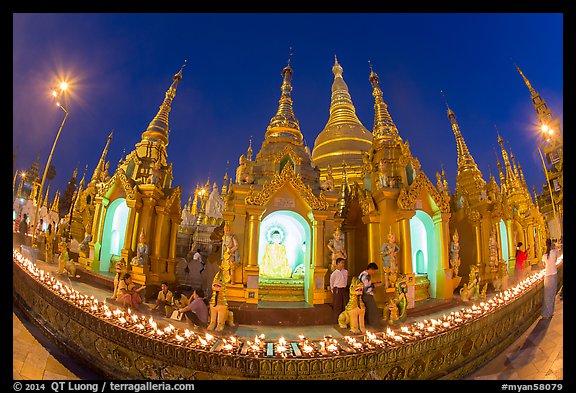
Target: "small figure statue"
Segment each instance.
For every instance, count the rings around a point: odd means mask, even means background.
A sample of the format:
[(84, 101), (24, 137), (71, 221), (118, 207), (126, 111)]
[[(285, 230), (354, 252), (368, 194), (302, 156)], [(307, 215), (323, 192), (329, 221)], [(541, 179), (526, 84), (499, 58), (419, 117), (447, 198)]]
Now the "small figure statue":
[(362, 300), (363, 284), (357, 277), (353, 277), (350, 286), (349, 300), (343, 312), (338, 316), (338, 321), (340, 328), (345, 329), (350, 325), (350, 331), (355, 334), (360, 333), (365, 333), (365, 305)]
[(118, 291), (118, 287), (121, 280), (123, 276), (127, 273), (127, 269), (126, 264), (123, 257), (122, 259), (118, 260), (115, 266), (116, 274), (113, 281), (114, 285), (113, 294), (111, 299), (116, 300), (119, 294)]
[(157, 159), (154, 164), (154, 165), (151, 170), (151, 173), (147, 179), (146, 183), (149, 184), (154, 184), (158, 183), (161, 173), (161, 164), (160, 159)]
[(389, 300), (388, 307), (384, 309), (384, 320), (387, 320), (392, 324), (396, 323), (399, 319), (399, 312), (398, 307), (394, 300), (394, 298), (390, 298)]
[(373, 166), (371, 160), (371, 156), (370, 152), (365, 152), (362, 157), (363, 163), (362, 168), (362, 172), (364, 175), (364, 185), (366, 189), (370, 191), (371, 189), (371, 176), (370, 176), (373, 170)]
[(495, 291), (502, 291), (507, 289), (508, 287), (508, 277), (507, 266), (504, 260), (501, 260), (499, 264), (497, 277), (493, 280), (493, 286)]
[(397, 289), (394, 295), (394, 297), (390, 298), (388, 308), (385, 308), (384, 311), (383, 319), (388, 321), (393, 324), (399, 321), (404, 321), (407, 315), (408, 299), (407, 295), (408, 291), (408, 284), (403, 276), (397, 283)]
[(223, 280), (221, 272), (217, 272), (212, 283), (212, 294), (210, 302), (210, 322), (206, 330), (214, 330), (218, 332), (223, 331), (225, 325), (227, 322), (230, 326), (234, 326), (232, 311), (229, 311), (225, 290), (226, 292), (225, 284)]
[(460, 261), (459, 252), (460, 251), (459, 238), (457, 230), (456, 229), (453, 235), (453, 240), (450, 244), (450, 264), (453, 270), (454, 274), (454, 276), (458, 276), (458, 270), (460, 265)]
[(247, 161), (246, 157), (243, 153), (239, 159), (239, 167), (237, 168), (236, 175), (236, 183), (241, 184), (250, 184), (254, 183), (254, 180), (253, 176), (248, 173)]
[(495, 272), (498, 270), (498, 247), (496, 237), (496, 233), (493, 228), (490, 233), (489, 242), (489, 265), (490, 271)]
[(333, 191), (334, 189), (334, 185), (335, 185), (333, 176), (332, 172), (332, 168), (330, 164), (329, 163), (327, 170), (327, 176), (326, 180), (322, 182), (320, 186), (321, 190), (326, 191)]
[(81, 243), (80, 244), (80, 251), (83, 253), (84, 257), (88, 257), (89, 255), (89, 243), (91, 239), (91, 236), (89, 232), (85, 232), (85, 236)]
[(64, 274), (66, 271), (70, 278), (79, 278), (80, 276), (76, 274), (76, 266), (74, 260), (69, 258), (69, 249), (68, 245), (66, 241), (63, 241), (59, 244), (60, 254), (58, 258), (59, 265), (57, 273), (60, 274)]
[(345, 247), (345, 242), (343, 233), (341, 231), (339, 226), (337, 226), (333, 234), (333, 238), (329, 240), (328, 245), (327, 245), (331, 252), (331, 272), (336, 268), (336, 261), (338, 258), (347, 259), (347, 253)]
[(104, 169), (101, 175), (101, 179), (100, 179), (102, 183), (106, 183), (110, 178), (109, 171), (110, 162), (108, 160), (105, 165)]
[(378, 167), (379, 169), (378, 174), (379, 178), (379, 182), (382, 188), (386, 188), (390, 187), (389, 178), (386, 174), (384, 159), (381, 159)]
[(382, 256), (384, 276), (384, 288), (395, 287), (397, 277), (398, 267), (396, 259), (396, 255), (400, 250), (399, 246), (396, 244), (396, 240), (395, 236), (391, 231), (391, 226), (388, 236), (388, 242), (382, 245), (380, 253)]
[(408, 305), (408, 284), (405, 279), (405, 277), (402, 277), (397, 284), (397, 288), (396, 303), (398, 307), (399, 316), (399, 320), (402, 321), (406, 320)]
[(148, 246), (145, 241), (145, 237), (143, 229), (142, 231), (139, 238), (139, 242), (137, 246), (137, 252), (136, 256), (132, 259), (131, 264), (135, 266), (141, 266), (145, 265), (148, 261), (148, 254), (149, 250)]
[(467, 301), (471, 299), (476, 301), (479, 297), (479, 289), (480, 277), (477, 265), (471, 265), (470, 267), (469, 282), (464, 284), (460, 291), (461, 298), (463, 301)]
[(436, 177), (437, 181), (436, 186), (437, 190), (439, 193), (443, 193), (444, 189), (444, 188), (441, 177), (440, 173), (436, 172)]
[(229, 224), (226, 222), (224, 226), (224, 234), (222, 238), (222, 257), (221, 268), (223, 275), (223, 282), (228, 283), (235, 284), (235, 270), (239, 265), (240, 261), (238, 249), (238, 243), (236, 237), (231, 233)]

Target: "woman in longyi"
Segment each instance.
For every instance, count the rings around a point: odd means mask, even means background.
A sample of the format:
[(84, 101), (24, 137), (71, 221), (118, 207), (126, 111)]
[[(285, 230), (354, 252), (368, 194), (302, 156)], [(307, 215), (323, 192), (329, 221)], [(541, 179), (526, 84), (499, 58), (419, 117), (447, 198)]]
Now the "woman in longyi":
[(290, 278), (292, 273), (292, 269), (289, 264), (286, 252), (286, 248), (284, 244), (281, 243), (282, 238), (280, 233), (278, 230), (274, 230), (271, 235), (271, 242), (266, 245), (265, 252), (260, 263), (260, 275), (264, 277), (285, 278)]

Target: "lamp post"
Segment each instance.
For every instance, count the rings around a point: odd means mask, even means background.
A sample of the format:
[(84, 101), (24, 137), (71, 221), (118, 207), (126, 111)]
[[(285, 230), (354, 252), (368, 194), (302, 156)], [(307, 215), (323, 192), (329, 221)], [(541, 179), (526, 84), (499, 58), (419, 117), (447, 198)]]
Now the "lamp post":
[[(39, 191), (39, 195), (42, 195), (44, 185), (47, 174), (52, 158), (54, 151), (60, 135), (69, 113), (65, 107), (58, 102), (57, 101), (57, 106), (63, 110), (65, 114), (57, 133), (50, 152), (43, 174), (41, 182)], [(32, 246), (36, 245), (36, 229), (39, 211), (40, 206), (37, 202), (35, 211), (33, 228), (32, 237)], [(63, 92), (68, 88), (68, 84), (66, 82), (62, 82), (60, 85), (61, 92)], [(56, 98), (58, 93), (53, 89), (52, 95)]]
[[(552, 185), (550, 182), (548, 174), (548, 170), (546, 166), (542, 151), (539, 144), (537, 147), (541, 160), (543, 168), (547, 182), (552, 205), (552, 209), (554, 217), (554, 221), (556, 225), (558, 231), (558, 235), (562, 236), (561, 235), (561, 227), (557, 216), (556, 207), (552, 191)], [(556, 138), (556, 136), (553, 129), (546, 124), (542, 124), (540, 129), (544, 135), (545, 140), (550, 143), (551, 138)]]

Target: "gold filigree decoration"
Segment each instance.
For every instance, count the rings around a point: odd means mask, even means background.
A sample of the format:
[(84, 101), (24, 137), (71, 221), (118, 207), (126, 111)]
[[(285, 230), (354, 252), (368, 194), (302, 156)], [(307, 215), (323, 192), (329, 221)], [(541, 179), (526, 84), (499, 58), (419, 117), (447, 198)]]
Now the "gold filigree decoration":
[(98, 192), (98, 196), (104, 196), (116, 182), (120, 182), (125, 192), (128, 199), (135, 199), (136, 193), (134, 189), (130, 184), (125, 172), (122, 168), (119, 168), (111, 178), (105, 183), (103, 185)]
[(181, 211), (181, 186), (176, 186), (173, 190), (171, 194), (168, 198), (166, 203), (166, 207), (169, 209), (174, 205), (177, 200), (179, 202), (175, 205), (179, 207), (178, 208), (179, 212), (178, 213), (180, 217)]
[(371, 192), (367, 190), (361, 188), (358, 184), (359, 183), (355, 183), (351, 188), (350, 199), (356, 197), (362, 210), (363, 215), (366, 215), (372, 212), (377, 210)]
[(280, 151), (272, 155), (272, 162), (277, 163), (281, 161), (287, 154), (295, 164), (300, 165), (302, 160), (302, 157), (298, 156), (298, 155), (294, 150), (291, 145), (285, 145), (285, 147)]
[(257, 205), (262, 206), (268, 203), (271, 198), (284, 184), (289, 183), (296, 189), (312, 209), (317, 210), (327, 210), (329, 205), (322, 191), (318, 197), (314, 194), (309, 186), (303, 183), (301, 176), (295, 173), (292, 163), (288, 162), (284, 167), (281, 173), (276, 172), (271, 182), (265, 181), (260, 191), (256, 191), (252, 186), (248, 195), (245, 199), (245, 203), (249, 205)]
[(426, 190), (430, 195), (442, 213), (450, 213), (449, 197), (440, 194), (434, 185), (432, 184), (423, 171), (420, 170), (414, 181), (410, 187), (401, 189), (397, 202), (399, 208), (405, 210), (409, 210), (413, 209), (414, 204), (419, 194), (422, 189)]

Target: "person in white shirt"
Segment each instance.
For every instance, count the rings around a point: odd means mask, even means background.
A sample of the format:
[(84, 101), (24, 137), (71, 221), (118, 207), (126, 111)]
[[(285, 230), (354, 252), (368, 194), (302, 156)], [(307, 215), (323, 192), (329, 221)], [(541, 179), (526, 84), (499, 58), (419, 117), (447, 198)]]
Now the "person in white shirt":
[(541, 315), (543, 319), (551, 319), (553, 315), (554, 311), (555, 298), (557, 290), (557, 286), (558, 280), (556, 262), (558, 258), (558, 254), (557, 251), (552, 243), (551, 239), (547, 238), (546, 241), (546, 251), (542, 258), (542, 260), (545, 264), (544, 293)]
[(198, 248), (193, 256), (193, 259), (196, 260), (202, 264), (202, 268), (200, 271), (201, 274), (204, 271), (205, 267), (205, 262), (204, 262), (201, 254), (200, 253), (200, 248)]
[(382, 285), (382, 281), (374, 282), (371, 281), (371, 277), (375, 274), (378, 269), (378, 265), (374, 262), (370, 262), (365, 270), (359, 275), (359, 279), (364, 285), (362, 299), (365, 304), (366, 308), (365, 321), (366, 325), (370, 325), (374, 328), (378, 328), (382, 327), (382, 323), (374, 297), (374, 287)]
[(334, 323), (338, 323), (338, 318), (342, 310), (343, 312), (348, 301), (349, 295), (347, 287), (348, 275), (348, 271), (344, 269), (345, 261), (343, 258), (336, 258), (336, 269), (330, 274), (330, 287), (332, 294), (333, 315)]

